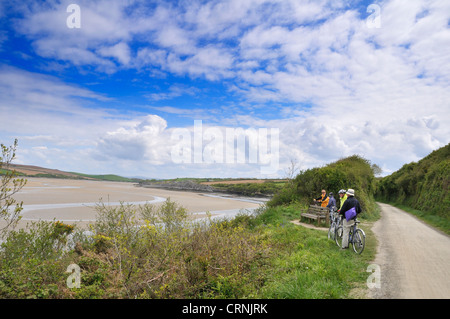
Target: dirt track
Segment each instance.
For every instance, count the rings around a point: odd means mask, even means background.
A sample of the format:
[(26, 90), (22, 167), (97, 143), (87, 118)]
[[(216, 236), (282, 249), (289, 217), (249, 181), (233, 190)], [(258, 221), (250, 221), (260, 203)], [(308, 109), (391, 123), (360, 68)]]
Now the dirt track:
[(380, 265), (381, 281), (381, 289), (373, 288), (370, 292), (371, 298), (392, 298), (399, 299), (408, 298), (419, 299), (431, 298), (446, 299), (450, 298), (450, 237), (435, 230), (408, 213), (389, 205), (380, 203), (382, 218), (374, 224), (373, 230), (379, 242), (377, 257), (374, 263)]

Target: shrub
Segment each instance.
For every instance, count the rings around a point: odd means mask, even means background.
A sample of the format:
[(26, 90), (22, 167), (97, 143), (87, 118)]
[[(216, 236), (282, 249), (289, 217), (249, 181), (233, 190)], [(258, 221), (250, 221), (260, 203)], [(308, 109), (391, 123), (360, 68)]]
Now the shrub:
[[(82, 289), (70, 291), (70, 295), (75, 298), (99, 297), (95, 292), (101, 290), (105, 296), (118, 296), (130, 298), (190, 298), (239, 297), (245, 295), (247, 288), (257, 284), (248, 279), (257, 269), (255, 265), (264, 260), (263, 256), (269, 253), (269, 247), (260, 240), (258, 230), (254, 229), (254, 217), (241, 214), (234, 220), (208, 221), (189, 223), (187, 210), (169, 199), (160, 206), (146, 205), (137, 207), (130, 205), (122, 205), (118, 207), (111, 207), (101, 204), (97, 206), (97, 222), (91, 227), (96, 232), (92, 244), (84, 243), (85, 250), (79, 249), (79, 256), (73, 255), (73, 263), (80, 264), (82, 271)], [(107, 267), (107, 271), (101, 270)]]
[[(10, 231), (1, 246), (0, 253), (0, 297), (7, 298), (53, 298), (60, 297), (59, 288), (64, 279), (64, 251), (66, 235), (65, 234), (73, 228), (68, 225), (45, 221), (41, 221), (28, 224), (26, 229), (21, 229), (17, 231)], [(66, 230), (61, 234), (61, 227)]]
[(9, 230), (14, 229), (21, 217), (20, 213), (22, 210), (22, 202), (18, 202), (14, 199), (13, 195), (20, 191), (25, 185), (27, 181), (16, 177), (19, 175), (16, 171), (9, 169), (11, 163), (15, 157), (15, 153), (18, 143), (17, 138), (13, 145), (7, 148), (4, 144), (0, 144), (1, 151), (0, 160), (0, 228), (0, 240), (7, 236)]
[(188, 214), (186, 209), (175, 202), (174, 203), (169, 197), (162, 205), (158, 210), (152, 205), (145, 205), (139, 207), (139, 211), (142, 218), (150, 223), (155, 226), (159, 224), (164, 226), (167, 231), (172, 232), (180, 229), (185, 226)]

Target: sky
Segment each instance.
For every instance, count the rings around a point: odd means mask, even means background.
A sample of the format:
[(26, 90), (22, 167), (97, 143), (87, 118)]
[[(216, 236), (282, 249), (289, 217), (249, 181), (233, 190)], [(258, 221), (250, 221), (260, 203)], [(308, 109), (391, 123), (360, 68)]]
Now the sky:
[(285, 178), (293, 164), (298, 171), (319, 166), (356, 154), (381, 167), (385, 176), (407, 164), (418, 160), (450, 142), (450, 0), (404, 0), (374, 1), (330, 0), (272, 0), (158, 1), (124, 0), (16, 1), (0, 0), (0, 142), (11, 146), (17, 137), (19, 144), (15, 163), (93, 174), (117, 174), (122, 176), (151, 178), (198, 177), (228, 177)]

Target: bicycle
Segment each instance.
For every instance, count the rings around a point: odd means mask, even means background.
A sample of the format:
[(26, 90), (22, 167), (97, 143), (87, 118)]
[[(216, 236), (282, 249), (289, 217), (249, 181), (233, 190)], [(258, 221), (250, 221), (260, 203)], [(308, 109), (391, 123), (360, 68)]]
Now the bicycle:
[[(363, 230), (357, 227), (357, 225), (361, 222), (356, 219), (354, 224), (351, 226), (349, 234), (349, 245), (352, 244), (354, 252), (358, 254), (362, 253), (365, 247), (365, 240), (366, 236)], [(336, 230), (335, 237), (336, 244), (340, 247), (341, 247), (343, 235), (343, 226), (339, 226)]]
[(336, 236), (336, 231), (341, 223), (340, 215), (338, 213), (335, 206), (330, 211), (330, 225), (328, 233), (328, 239), (330, 239), (335, 240)]

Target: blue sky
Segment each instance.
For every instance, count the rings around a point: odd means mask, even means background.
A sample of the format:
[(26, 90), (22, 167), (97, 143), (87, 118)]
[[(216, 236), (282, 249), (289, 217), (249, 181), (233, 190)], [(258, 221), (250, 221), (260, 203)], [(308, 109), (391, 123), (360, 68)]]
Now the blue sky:
[[(0, 1), (0, 141), (7, 145), (18, 139), (19, 148), (16, 162), (84, 173), (106, 173), (153, 178), (192, 177), (283, 177), (293, 160), (300, 170), (318, 166), (358, 153), (378, 165), (388, 174), (448, 143), (450, 122), (450, 3), (446, 1), (405, 0), (375, 1), (304, 0), (152, 1), (129, 0), (71, 1)], [(276, 156), (279, 164), (271, 174), (261, 173), (262, 162), (175, 163), (171, 154), (176, 143), (174, 133), (181, 128), (193, 135), (195, 122), (200, 120), (205, 130), (213, 128), (225, 134), (227, 129), (277, 129), (279, 133)], [(68, 19), (77, 13), (66, 9), (74, 3), (79, 9), (79, 27), (69, 28)]]

